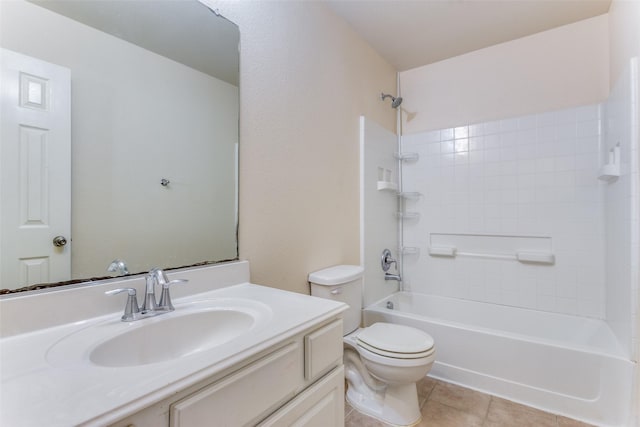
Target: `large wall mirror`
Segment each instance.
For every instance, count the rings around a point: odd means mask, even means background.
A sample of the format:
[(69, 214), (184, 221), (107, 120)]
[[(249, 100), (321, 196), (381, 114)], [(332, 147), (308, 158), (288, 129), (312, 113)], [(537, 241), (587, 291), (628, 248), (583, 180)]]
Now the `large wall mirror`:
[(144, 272), (153, 267), (171, 268), (237, 259), (239, 28), (196, 0), (14, 0), (0, 2), (0, 42), (2, 49), (2, 149), (0, 157), (0, 289), (15, 290), (36, 285)]

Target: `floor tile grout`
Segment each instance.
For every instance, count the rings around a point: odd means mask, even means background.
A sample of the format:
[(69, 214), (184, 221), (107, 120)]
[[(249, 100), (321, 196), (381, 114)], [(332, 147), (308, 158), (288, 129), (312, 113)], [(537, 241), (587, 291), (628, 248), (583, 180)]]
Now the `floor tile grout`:
[(483, 426), (487, 423), (489, 411), (491, 407), (492, 403), (494, 399), (494, 396), (490, 395), (489, 403), (487, 406), (482, 422), (482, 426)]

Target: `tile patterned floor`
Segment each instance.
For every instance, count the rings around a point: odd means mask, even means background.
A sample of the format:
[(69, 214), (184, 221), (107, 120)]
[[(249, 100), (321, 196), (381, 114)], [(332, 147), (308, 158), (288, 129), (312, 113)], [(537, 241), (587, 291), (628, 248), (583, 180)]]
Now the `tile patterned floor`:
[[(423, 419), (416, 427), (593, 427), (591, 425), (542, 411), (469, 389), (427, 377), (418, 384), (418, 393)], [(386, 424), (357, 412), (347, 403), (345, 407), (345, 427), (386, 427)]]

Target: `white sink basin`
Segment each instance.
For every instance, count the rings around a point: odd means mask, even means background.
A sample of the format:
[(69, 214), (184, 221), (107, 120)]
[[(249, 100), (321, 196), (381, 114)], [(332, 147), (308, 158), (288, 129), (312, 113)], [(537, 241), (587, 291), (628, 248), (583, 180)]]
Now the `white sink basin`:
[(174, 312), (132, 322), (124, 322), (114, 319), (91, 325), (65, 337), (53, 345), (47, 353), (46, 359), (55, 366), (66, 366), (81, 361), (104, 367), (130, 367), (170, 361), (200, 353), (228, 343), (265, 324), (272, 315), (269, 307), (256, 301), (237, 299), (216, 299), (183, 304), (176, 304)]
[(162, 321), (155, 322), (120, 334), (100, 344), (91, 351), (89, 358), (95, 364), (103, 366), (132, 366), (160, 362), (185, 356), (217, 346), (233, 339), (250, 329), (255, 324), (255, 318), (246, 312), (231, 310), (217, 310), (213, 310), (191, 313), (176, 317), (157, 319)]

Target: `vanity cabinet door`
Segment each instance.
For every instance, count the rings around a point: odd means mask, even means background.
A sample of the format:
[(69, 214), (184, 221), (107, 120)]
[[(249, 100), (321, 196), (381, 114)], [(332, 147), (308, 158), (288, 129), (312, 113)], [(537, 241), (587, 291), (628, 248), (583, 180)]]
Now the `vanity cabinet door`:
[(268, 418), (258, 425), (261, 427), (283, 427), (288, 426), (303, 427), (339, 427), (344, 425), (344, 366), (339, 366)]
[(170, 427), (201, 427), (205, 426), (228, 427), (236, 427), (254, 425), (263, 416), (294, 397), (303, 381), (302, 353), (299, 342), (294, 342), (278, 350), (231, 375), (171, 405), (170, 412)]
[(343, 323), (341, 319), (332, 322), (306, 335), (304, 339), (305, 351), (305, 379), (312, 381), (320, 377), (329, 371), (334, 367), (342, 363), (343, 351)]

